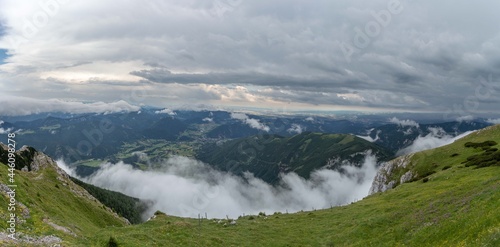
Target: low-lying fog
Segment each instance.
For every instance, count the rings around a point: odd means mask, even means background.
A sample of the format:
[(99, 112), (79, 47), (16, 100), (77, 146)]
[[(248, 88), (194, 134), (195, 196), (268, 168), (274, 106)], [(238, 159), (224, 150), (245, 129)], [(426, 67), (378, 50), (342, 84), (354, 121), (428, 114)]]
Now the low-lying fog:
[[(244, 214), (257, 214), (261, 212), (271, 213), (278, 212), (296, 212), (302, 210), (307, 210), (327, 208), (334, 206), (347, 204), (361, 199), (368, 195), (369, 190), (377, 170), (377, 161), (373, 155), (368, 154), (359, 168), (342, 161), (344, 173), (327, 169), (318, 170), (313, 172), (308, 180), (301, 177), (294, 173), (282, 174), (278, 185), (272, 186), (248, 173), (242, 178), (228, 173), (215, 170), (208, 165), (196, 160), (180, 156), (176, 156), (164, 161), (161, 165), (162, 169), (144, 171), (135, 169), (130, 165), (121, 162), (117, 164), (103, 164), (98, 172), (89, 177), (83, 178), (77, 176), (73, 169), (68, 167), (63, 161), (58, 161), (58, 165), (69, 174), (91, 184), (111, 190), (121, 192), (127, 195), (153, 202), (153, 206), (146, 213), (145, 217), (151, 216), (155, 211), (159, 210), (171, 215), (190, 217), (207, 214), (211, 218), (237, 217)], [(472, 132), (470, 131), (454, 138), (440, 129), (436, 129), (427, 135), (418, 137), (411, 146), (399, 151), (399, 155), (430, 149), (448, 144)]]
[(144, 171), (135, 169), (130, 165), (122, 163), (114, 164), (104, 164), (98, 172), (88, 178), (80, 178), (62, 161), (58, 161), (59, 166), (69, 174), (91, 184), (111, 190), (118, 191), (130, 196), (155, 202), (146, 215), (152, 215), (157, 209), (171, 215), (190, 217), (196, 217), (199, 213), (203, 215), (207, 213), (209, 218), (237, 217), (244, 214), (257, 214), (261, 212), (271, 213), (276, 212), (290, 212), (326, 208), (333, 206), (347, 204), (367, 196), (373, 179), (376, 173), (376, 160), (372, 155), (367, 155), (361, 167), (344, 166), (345, 175), (336, 171), (324, 169), (313, 172), (307, 181), (294, 173), (283, 174), (279, 185), (272, 186), (250, 174), (245, 174), (245, 179), (225, 172), (216, 171), (202, 162), (181, 156), (172, 157), (164, 162), (162, 170)]

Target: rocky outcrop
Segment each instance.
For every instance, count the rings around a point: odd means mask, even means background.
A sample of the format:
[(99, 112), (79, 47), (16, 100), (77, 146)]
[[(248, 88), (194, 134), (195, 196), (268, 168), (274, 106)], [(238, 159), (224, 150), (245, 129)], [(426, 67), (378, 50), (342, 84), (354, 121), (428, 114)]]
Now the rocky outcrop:
[[(36, 172), (46, 167), (57, 167), (57, 165), (51, 158), (44, 154), (38, 151), (31, 147), (25, 146), (18, 150), (14, 153), (15, 159), (15, 168), (18, 170), (27, 171), (31, 171)], [(0, 163), (8, 164), (9, 155), (8, 148), (4, 143), (0, 143)]]
[(402, 156), (390, 161), (382, 163), (380, 168), (375, 177), (369, 192), (370, 195), (373, 194), (386, 191), (395, 187), (400, 184), (408, 182), (415, 178), (417, 174), (411, 170), (411, 161), (413, 154)]
[[(120, 216), (107, 207), (103, 205), (86, 190), (73, 182), (65, 171), (60, 168), (54, 160), (45, 154), (27, 146), (24, 146), (15, 152), (15, 161), (16, 169), (25, 172), (29, 172), (37, 174), (38, 176), (32, 179), (44, 179), (44, 174), (42, 171), (45, 169), (54, 169), (57, 173), (57, 179), (61, 184), (61, 185), (66, 187), (75, 195), (97, 203), (118, 218), (122, 220), (127, 224), (131, 224), (128, 220)], [(0, 142), (0, 163), (8, 164), (8, 147), (4, 144)], [(0, 193), (3, 194), (11, 190), (5, 185), (0, 182)], [(18, 202), (22, 206), (27, 209), (22, 203)]]

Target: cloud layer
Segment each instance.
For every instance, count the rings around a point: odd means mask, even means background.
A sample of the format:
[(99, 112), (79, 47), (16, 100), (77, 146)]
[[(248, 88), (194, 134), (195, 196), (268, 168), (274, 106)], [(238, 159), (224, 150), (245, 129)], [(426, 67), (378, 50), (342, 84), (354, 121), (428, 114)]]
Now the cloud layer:
[(259, 130), (266, 131), (264, 132), (269, 132), (270, 128), (270, 127), (266, 125), (261, 123), (260, 121), (256, 119), (250, 118), (245, 114), (241, 113), (231, 113), (231, 118), (239, 120), (246, 124), (252, 128)]
[(390, 119), (389, 122), (396, 124), (397, 124), (401, 127), (414, 127), (419, 128), (420, 125), (416, 122), (412, 120), (399, 120), (398, 118), (394, 117)]
[(457, 140), (466, 136), (472, 133), (474, 131), (469, 131), (454, 137), (446, 133), (443, 129), (439, 128), (429, 128), (430, 133), (425, 136), (419, 136), (415, 139), (411, 145), (398, 151), (396, 155), (403, 155), (432, 149), (450, 144)]
[(57, 112), (77, 114), (88, 113), (108, 113), (123, 112), (138, 111), (140, 107), (132, 105), (124, 101), (110, 102), (111, 103), (100, 102), (86, 103), (69, 101), (59, 100), (58, 99), (42, 100), (29, 98), (9, 97), (0, 99), (0, 105), (3, 105), (0, 109), (0, 116), (12, 116), (27, 115), (51, 112)]
[(175, 0), (127, 1), (65, 1), (59, 0), (45, 1), (28, 0), (24, 1), (0, 1), (0, 47), (8, 56), (0, 66), (0, 94), (31, 98), (113, 102), (123, 100), (133, 104), (148, 104), (152, 105), (206, 103), (221, 105), (264, 107), (286, 107), (302, 109), (444, 111), (456, 118), (483, 112), (498, 112), (500, 97), (500, 32), (498, 28), (500, 1), (479, 1), (472, 6), (465, 0), (450, 2), (389, 0), (360, 1), (297, 0), (283, 1)]
[[(233, 218), (243, 214), (256, 214), (262, 211), (267, 213), (318, 209), (345, 204), (361, 199), (367, 195), (373, 179), (376, 173), (376, 161), (374, 157), (368, 155), (360, 168), (349, 166), (344, 166), (345, 174), (330, 170), (320, 170), (313, 172), (310, 179), (306, 180), (293, 173), (283, 175), (279, 186), (274, 187), (254, 177), (250, 174), (246, 174), (244, 179), (233, 175), (216, 171), (201, 162), (183, 157), (173, 157), (163, 163), (164, 170), (158, 171), (145, 171), (133, 169), (130, 165), (121, 163), (115, 164), (105, 164), (102, 169), (92, 176), (83, 180), (104, 188), (121, 192), (134, 197), (153, 201), (154, 205), (147, 214), (151, 215), (156, 210), (160, 210), (169, 214), (190, 217), (195, 217), (200, 213), (208, 212), (208, 217), (224, 218), (228, 215)], [(57, 163), (68, 173), (74, 176), (73, 170), (67, 167), (61, 160)]]

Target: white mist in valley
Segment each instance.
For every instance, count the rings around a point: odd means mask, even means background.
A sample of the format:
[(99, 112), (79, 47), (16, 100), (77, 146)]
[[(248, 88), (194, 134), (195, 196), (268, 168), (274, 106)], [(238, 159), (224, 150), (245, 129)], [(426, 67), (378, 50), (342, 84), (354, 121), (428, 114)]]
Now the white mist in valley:
[(436, 148), (450, 144), (474, 132), (475, 131), (468, 131), (457, 136), (453, 136), (449, 134), (441, 128), (429, 128), (430, 133), (424, 136), (419, 136), (415, 139), (411, 145), (398, 151), (397, 154), (398, 156), (427, 150)]
[[(163, 162), (163, 170), (146, 171), (135, 169), (131, 166), (123, 163), (113, 164), (104, 164), (100, 170), (88, 178), (78, 178), (84, 181), (103, 188), (124, 193), (130, 196), (153, 202), (153, 205), (147, 213), (148, 217), (158, 210), (171, 215), (191, 217), (207, 213), (209, 218), (237, 217), (244, 214), (256, 214), (260, 212), (272, 213), (277, 212), (294, 212), (305, 210), (328, 208), (332, 206), (342, 205), (359, 200), (367, 196), (374, 177), (377, 171), (375, 156), (367, 155), (360, 167), (349, 165), (342, 167), (343, 173), (337, 171), (325, 169), (314, 171), (307, 180), (294, 173), (282, 174), (278, 185), (272, 186), (248, 173), (243, 178), (224, 172), (218, 171), (199, 161), (179, 156), (173, 157)], [(75, 172), (62, 161), (58, 161), (59, 166), (72, 176), (76, 176)]]

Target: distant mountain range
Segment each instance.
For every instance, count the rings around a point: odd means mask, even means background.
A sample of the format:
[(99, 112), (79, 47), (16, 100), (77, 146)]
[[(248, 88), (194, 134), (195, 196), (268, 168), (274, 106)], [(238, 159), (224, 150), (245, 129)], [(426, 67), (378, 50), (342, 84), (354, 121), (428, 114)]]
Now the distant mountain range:
[(483, 122), (450, 122), (430, 124), (401, 125), (399, 124), (387, 124), (373, 128), (367, 131), (368, 135), (367, 136), (369, 140), (394, 152), (396, 152), (411, 145), (415, 139), (420, 136), (423, 137), (430, 135), (438, 138), (446, 135), (451, 136), (457, 136), (463, 133), (484, 128), (491, 125), (491, 124)]

